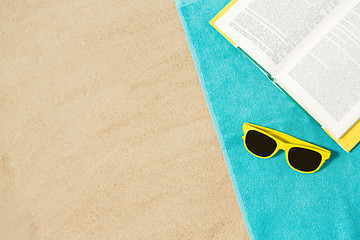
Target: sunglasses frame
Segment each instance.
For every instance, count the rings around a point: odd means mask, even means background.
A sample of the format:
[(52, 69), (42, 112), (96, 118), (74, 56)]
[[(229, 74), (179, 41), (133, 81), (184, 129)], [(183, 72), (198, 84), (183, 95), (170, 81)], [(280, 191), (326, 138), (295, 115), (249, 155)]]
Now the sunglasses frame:
[[(244, 123), (243, 126), (244, 136), (243, 134), (244, 145), (248, 152), (257, 157), (264, 159), (270, 158), (276, 154), (280, 149), (285, 151), (287, 163), (294, 170), (303, 173), (313, 173), (319, 170), (326, 160), (330, 157), (331, 153), (330, 151), (310, 143), (306, 142), (284, 133), (275, 130), (260, 126), (248, 123)], [(294, 147), (302, 148), (318, 152), (321, 156), (321, 162), (318, 167), (318, 168), (312, 171), (302, 171), (295, 168), (290, 164), (288, 156), (289, 154), (289, 150)], [(250, 130), (254, 130), (259, 132), (273, 139), (277, 143), (276, 148), (272, 154), (266, 157), (262, 157), (255, 154), (248, 149), (246, 145), (245, 139), (247, 134)]]

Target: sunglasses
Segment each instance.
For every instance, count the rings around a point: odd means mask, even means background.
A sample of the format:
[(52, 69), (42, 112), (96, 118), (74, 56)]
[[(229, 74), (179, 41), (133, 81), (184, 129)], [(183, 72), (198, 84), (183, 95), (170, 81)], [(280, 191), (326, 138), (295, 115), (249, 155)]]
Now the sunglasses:
[(243, 128), (244, 134), (243, 138), (245, 147), (249, 152), (257, 157), (265, 159), (272, 157), (281, 149), (285, 151), (287, 161), (290, 167), (295, 170), (302, 173), (313, 173), (319, 170), (323, 164), (330, 156), (331, 152), (325, 149), (301, 140), (281, 132), (254, 124), (244, 123)]

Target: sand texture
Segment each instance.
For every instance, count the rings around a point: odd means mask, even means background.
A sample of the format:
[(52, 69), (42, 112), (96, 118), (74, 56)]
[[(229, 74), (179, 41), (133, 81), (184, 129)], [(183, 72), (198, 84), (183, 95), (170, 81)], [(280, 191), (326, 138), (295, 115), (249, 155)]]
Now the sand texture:
[(248, 239), (240, 212), (216, 135), (206, 105), (185, 37), (174, 4), (173, 0), (105, 1), (94, 0), (36, 1), (6, 1), (1, 1), (0, 14), (0, 239), (12, 240), (23, 239)]

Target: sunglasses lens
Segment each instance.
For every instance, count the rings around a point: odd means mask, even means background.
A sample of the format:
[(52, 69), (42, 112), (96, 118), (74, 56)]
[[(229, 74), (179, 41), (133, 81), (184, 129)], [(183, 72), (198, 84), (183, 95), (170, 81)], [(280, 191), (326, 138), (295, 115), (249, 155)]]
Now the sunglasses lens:
[(289, 150), (288, 157), (289, 162), (292, 167), (298, 170), (306, 172), (310, 172), (315, 170), (320, 166), (322, 157), (321, 154), (312, 150), (306, 149), (304, 148), (294, 147)]
[(247, 148), (254, 154), (261, 157), (267, 157), (271, 155), (276, 149), (277, 145), (276, 141), (266, 135), (259, 132), (257, 131), (251, 130), (246, 134), (245, 143)]

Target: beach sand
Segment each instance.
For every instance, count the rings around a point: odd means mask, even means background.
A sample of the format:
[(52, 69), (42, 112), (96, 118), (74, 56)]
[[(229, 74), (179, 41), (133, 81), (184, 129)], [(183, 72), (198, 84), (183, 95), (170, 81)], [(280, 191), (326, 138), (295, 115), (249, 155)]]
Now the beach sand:
[(173, 0), (133, 1), (124, 0), (118, 1), (19, 1), (2, 1), (0, 12), (0, 235), (0, 239), (221, 239), (248, 239), (246, 231), (211, 119), (205, 101), (186, 40), (174, 4)]

